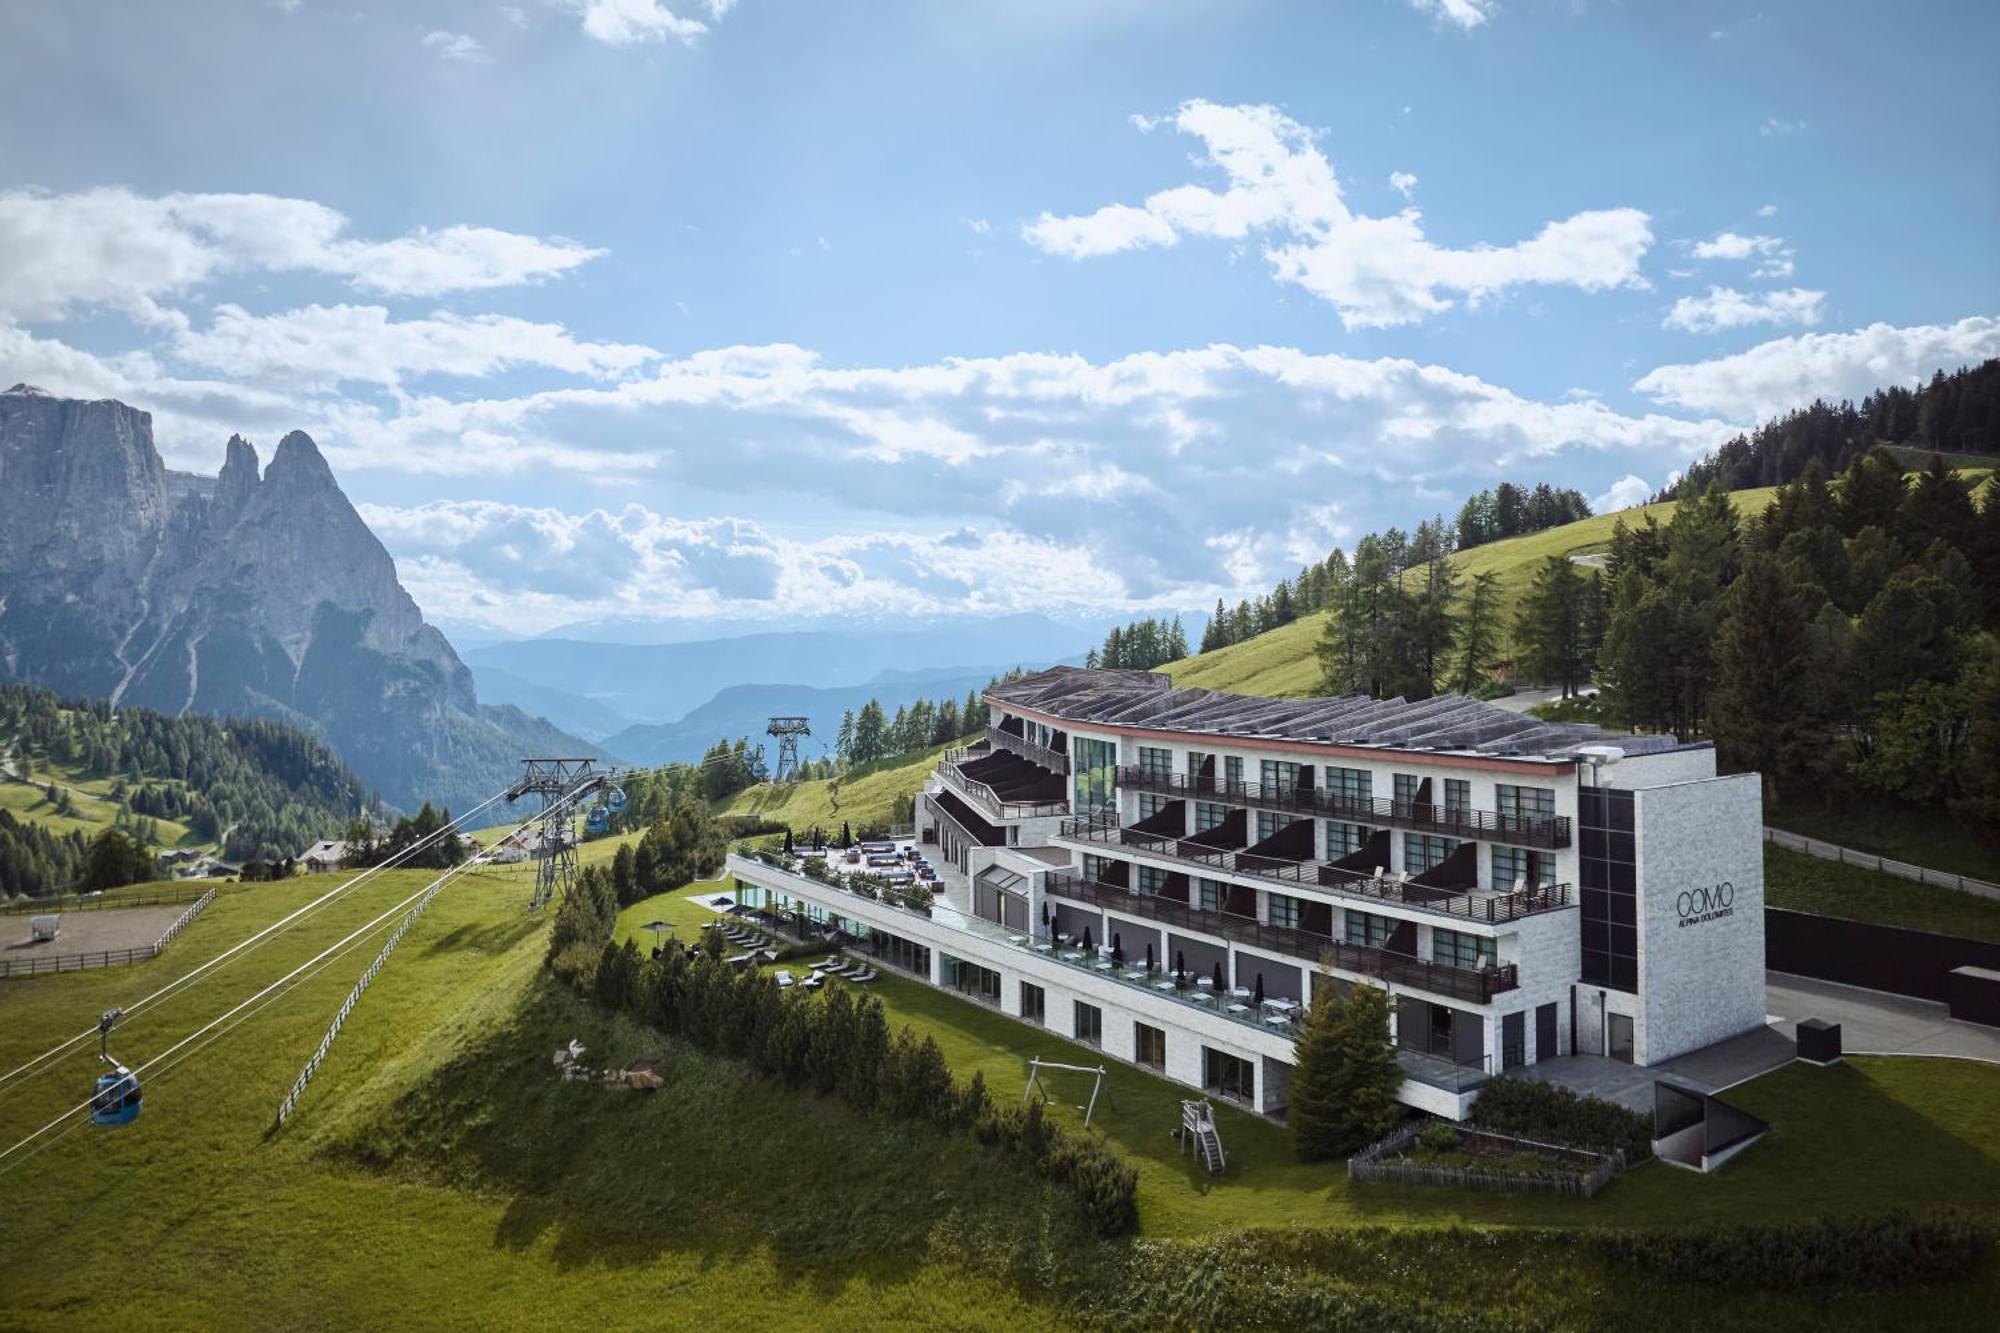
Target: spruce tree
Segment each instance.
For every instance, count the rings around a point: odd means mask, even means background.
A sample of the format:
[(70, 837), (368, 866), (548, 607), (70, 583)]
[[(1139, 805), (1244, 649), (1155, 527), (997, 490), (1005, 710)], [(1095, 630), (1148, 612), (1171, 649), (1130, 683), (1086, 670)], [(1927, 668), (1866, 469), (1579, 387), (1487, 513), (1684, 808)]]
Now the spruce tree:
[(1364, 984), (1346, 988), (1328, 984), (1313, 998), (1296, 1039), (1297, 1059), (1287, 1088), (1287, 1121), (1300, 1160), (1315, 1161), (1348, 1156), (1385, 1135), (1401, 1114), (1395, 1097), (1405, 1078), (1388, 1036), (1389, 1000), (1385, 991)]

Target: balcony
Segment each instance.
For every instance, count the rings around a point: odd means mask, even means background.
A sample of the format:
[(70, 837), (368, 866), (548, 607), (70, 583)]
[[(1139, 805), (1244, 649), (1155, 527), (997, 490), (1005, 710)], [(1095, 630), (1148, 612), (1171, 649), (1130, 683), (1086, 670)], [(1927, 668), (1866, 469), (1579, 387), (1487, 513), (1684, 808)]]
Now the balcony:
[(1513, 816), (1490, 811), (1455, 808), (1437, 803), (1355, 798), (1326, 790), (1292, 784), (1264, 784), (1160, 772), (1133, 766), (1120, 766), (1117, 780), (1120, 787), (1178, 797), (1269, 809), (1381, 827), (1394, 827), (1457, 838), (1487, 840), (1536, 849), (1560, 849), (1571, 844), (1571, 820), (1562, 816)]
[(993, 819), (1007, 820), (1068, 815), (1069, 803), (1061, 794), (1066, 784), (1063, 777), (1008, 751), (984, 751), (974, 754), (959, 750), (948, 753), (936, 767), (940, 778), (956, 792)]
[(1382, 949), (1358, 946), (1309, 931), (1267, 924), (1243, 917), (1200, 909), (1173, 899), (1143, 893), (1065, 873), (1051, 873), (1045, 881), (1047, 893), (1227, 939), (1242, 944), (1313, 961), (1329, 967), (1373, 976), (1392, 983), (1477, 1004), (1488, 1004), (1495, 995), (1518, 987), (1518, 972), (1514, 963), (1483, 968), (1467, 968), (1435, 963)]
[(1024, 737), (996, 726), (989, 726), (986, 733), (988, 742), (994, 747), (1007, 750), (1033, 763), (1054, 773), (1066, 775), (1070, 772), (1070, 762), (1067, 754), (1028, 740)]
[(1057, 839), (1092, 847), (1121, 847), (1188, 865), (1211, 874), (1237, 874), (1277, 883), (1294, 884), (1342, 896), (1393, 905), (1456, 919), (1487, 924), (1501, 924), (1544, 912), (1567, 908), (1573, 903), (1569, 884), (1535, 887), (1510, 892), (1462, 891), (1392, 876), (1376, 876), (1324, 862), (1289, 860), (1205, 844), (1190, 838), (1126, 827), (1098, 818), (1064, 820)]
[[(950, 791), (923, 794), (921, 798), (932, 818), (933, 830), (944, 828), (956, 834), (959, 844), (964, 847), (977, 846), (999, 847), (1009, 845), (1006, 831), (989, 824)], [(928, 837), (925, 841), (939, 841)]]

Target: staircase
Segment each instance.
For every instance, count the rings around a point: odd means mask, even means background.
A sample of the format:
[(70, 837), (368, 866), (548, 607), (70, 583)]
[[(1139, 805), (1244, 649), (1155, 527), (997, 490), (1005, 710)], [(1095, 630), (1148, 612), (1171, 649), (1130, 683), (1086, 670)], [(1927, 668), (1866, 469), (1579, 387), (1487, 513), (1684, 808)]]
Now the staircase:
[(1181, 1101), (1181, 1124), (1176, 1133), (1184, 1151), (1190, 1146), (1198, 1153), (1208, 1174), (1213, 1176), (1222, 1174), (1227, 1166), (1223, 1146), (1213, 1118), (1212, 1105), (1205, 1099), (1197, 1101)]

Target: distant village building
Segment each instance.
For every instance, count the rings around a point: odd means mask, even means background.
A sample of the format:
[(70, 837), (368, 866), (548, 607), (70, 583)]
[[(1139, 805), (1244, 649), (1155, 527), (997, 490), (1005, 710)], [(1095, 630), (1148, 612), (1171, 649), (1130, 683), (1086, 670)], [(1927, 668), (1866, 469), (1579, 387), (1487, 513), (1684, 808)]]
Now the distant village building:
[(303, 855), (301, 862), (307, 873), (324, 873), (341, 868), (348, 847), (344, 841), (325, 840), (317, 843)]

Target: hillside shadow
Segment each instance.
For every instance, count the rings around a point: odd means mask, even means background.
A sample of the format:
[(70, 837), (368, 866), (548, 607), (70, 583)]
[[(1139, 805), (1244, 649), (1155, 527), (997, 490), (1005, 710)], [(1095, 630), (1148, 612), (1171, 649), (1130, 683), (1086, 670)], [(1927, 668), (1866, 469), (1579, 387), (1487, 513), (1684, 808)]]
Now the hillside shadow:
[(454, 928), (431, 943), (424, 951), (426, 956), (466, 951), (500, 954), (508, 951), (542, 928), (545, 919), (522, 915), (485, 925), (465, 924)]

